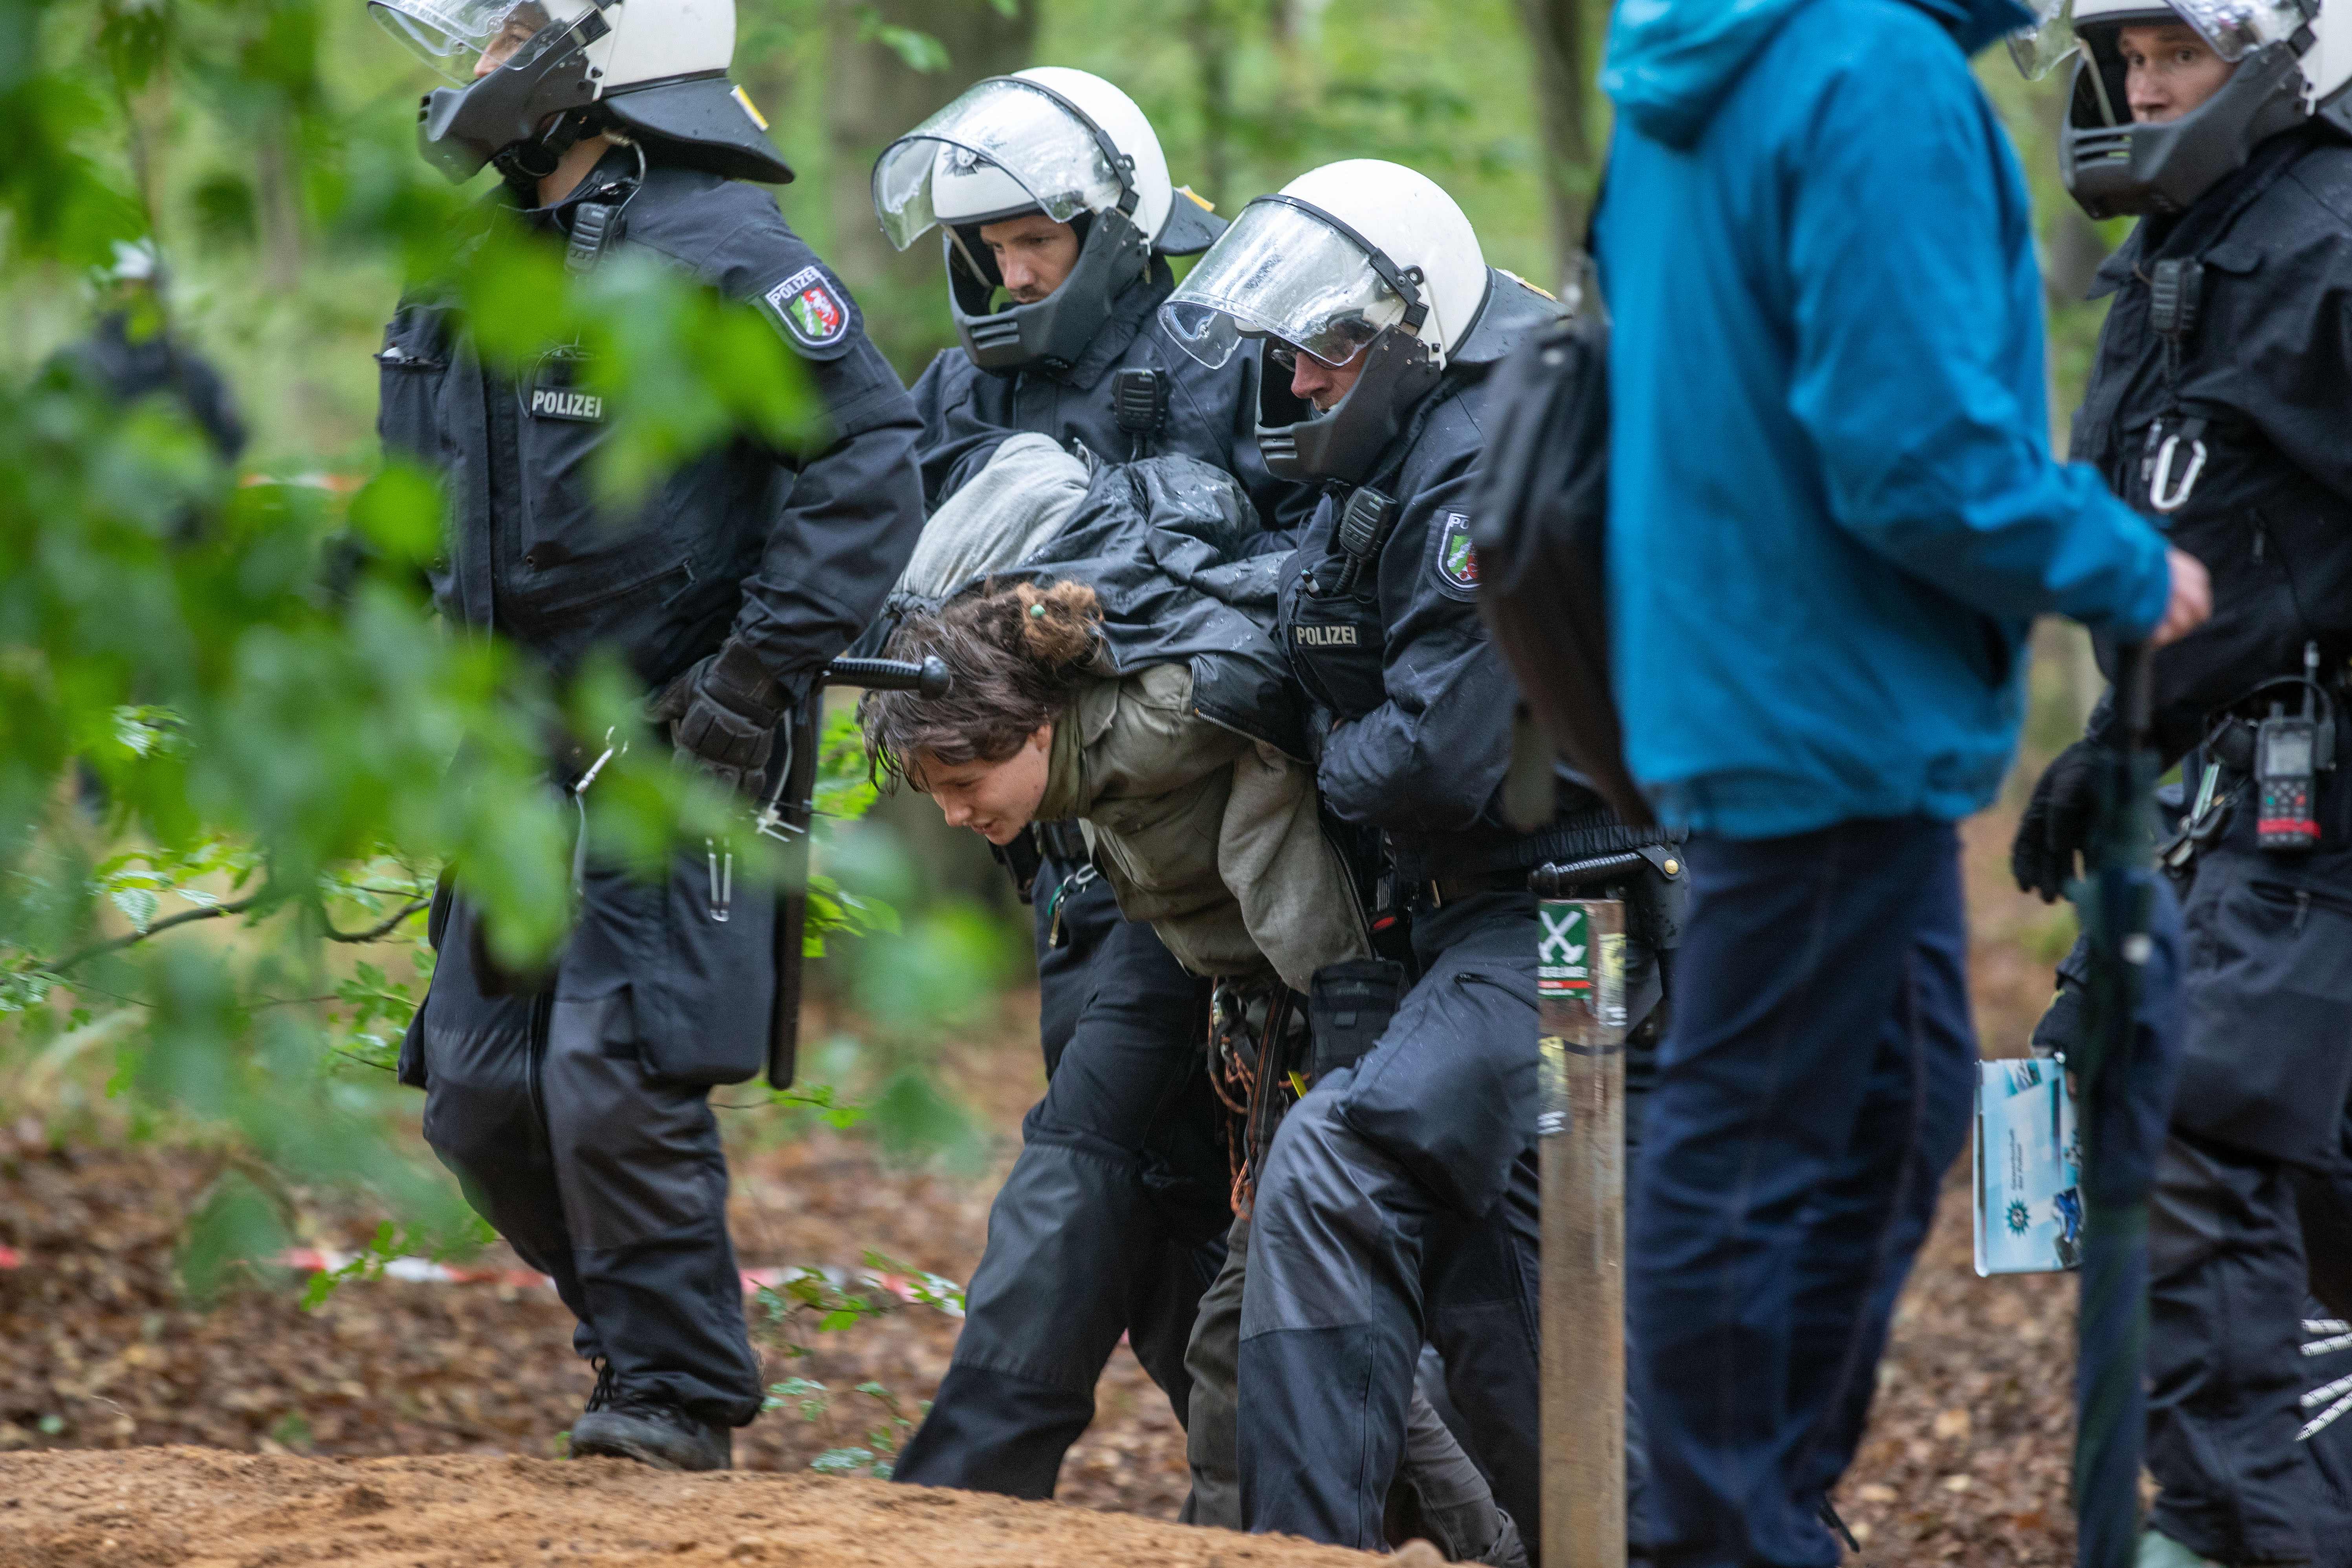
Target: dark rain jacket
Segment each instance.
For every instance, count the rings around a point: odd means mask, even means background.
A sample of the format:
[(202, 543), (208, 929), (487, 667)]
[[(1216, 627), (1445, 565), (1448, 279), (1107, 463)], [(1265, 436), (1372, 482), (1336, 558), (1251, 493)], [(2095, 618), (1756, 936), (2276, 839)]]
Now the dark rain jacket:
[(891, 618), (912, 607), (929, 607), (991, 583), (1079, 581), (1096, 589), (1103, 616), (1102, 674), (1127, 677), (1158, 666), (1182, 665), (1191, 670), (1190, 703), (1200, 717), (1303, 761), (1307, 752), (1304, 710), (1274, 629), (1282, 555), (1245, 553), (1256, 531), (1256, 518), (1234, 478), (1194, 458), (1170, 457), (1098, 468), (1066, 526), (1021, 561), (991, 565), (932, 602), (910, 593), (893, 595)]
[[(1178, 455), (1192, 458), (1235, 476), (1265, 530), (1296, 529), (1316, 502), (1314, 488), (1277, 479), (1266, 469), (1255, 441), (1260, 359), (1255, 353), (1238, 354), (1213, 371), (1179, 348), (1167, 335), (1157, 312), (1175, 287), (1167, 262), (1155, 256), (1152, 271), (1114, 300), (1108, 320), (1078, 362), (1059, 374), (1035, 368), (1007, 374), (980, 370), (960, 347), (940, 352), (912, 389), (925, 433), (920, 459), (926, 501), (934, 509), (986, 464), (1004, 437), (1021, 432), (1043, 433), (1066, 447), (1076, 440), (1104, 460), (1118, 464), (1139, 456)], [(1119, 428), (1112, 401), (1114, 373), (1126, 368), (1155, 368), (1171, 382), (1166, 421), (1139, 454), (1133, 436)]]
[(1557, 318), (1558, 306), (1507, 275), (1492, 273), (1488, 303), (1444, 374), (1365, 481), (1395, 501), (1395, 521), (1372, 565), (1348, 592), (1338, 590), (1349, 562), (1334, 532), (1353, 488), (1336, 488), (1323, 497), (1297, 552), (1284, 563), (1280, 598), (1283, 643), (1293, 670), (1329, 724), (1319, 743), (1318, 783), (1328, 807), (1342, 820), (1382, 831), (1404, 883), (1491, 875), (1619, 849), (1625, 834), (1591, 796), (1545, 833), (1523, 835), (1502, 821), (1497, 796), (1509, 760), (1517, 689), (1476, 614), (1477, 570), (1469, 538), (1471, 492), (1486, 448), (1485, 395), (1489, 373), (1522, 338)]
[(233, 396), (221, 376), (205, 357), (182, 344), (166, 328), (133, 339), (127, 312), (116, 311), (104, 315), (89, 336), (64, 350), (58, 358), (76, 376), (116, 402), (126, 405), (158, 394), (176, 400), (224, 461), (233, 462), (242, 452), (248, 435)]
[(657, 689), (732, 636), (750, 644), (788, 691), (796, 692), (873, 617), (913, 549), (924, 514), (913, 455), (921, 427), (901, 383), (866, 337), (850, 294), (782, 219), (771, 195), (751, 184), (656, 163), (631, 195), (635, 154), (616, 148), (566, 202), (526, 218), (566, 232), (583, 203), (625, 200), (616, 248), (654, 256), (768, 317), (802, 361), (831, 416), (824, 449), (795, 455), (740, 435), (683, 463), (625, 516), (598, 501), (591, 465), (607, 433), (601, 399), (580, 389), (578, 355), (553, 351), (513, 380), (485, 366), (449, 303), (429, 293), (404, 300), (384, 335), (379, 428), (388, 449), (416, 457), (443, 477), (449, 511), (448, 553), (432, 574), (437, 601), (452, 619), (499, 631), (566, 675), (598, 644), (618, 649), (649, 689)]
[[(2155, 656), (2158, 739), (2168, 758), (2179, 756), (2201, 737), (2207, 714), (2267, 677), (2301, 674), (2304, 645), (2316, 639), (2330, 669), (2352, 657), (2352, 149), (2324, 126), (2276, 136), (2178, 219), (2147, 219), (2099, 271), (2093, 296), (2115, 295), (2072, 438), (2074, 457), (2096, 465), (2120, 496), (2168, 527), (2172, 543), (2200, 558), (2213, 575), (2214, 615), (2206, 626)], [(2185, 483), (2200, 443), (2205, 458), (2184, 502), (2165, 518), (2151, 493), (2160, 480), (2169, 500)], [(2158, 312), (2154, 297), (2158, 274), (2180, 281), (2187, 311)], [(2158, 458), (2170, 440), (2171, 461), (2160, 473)]]

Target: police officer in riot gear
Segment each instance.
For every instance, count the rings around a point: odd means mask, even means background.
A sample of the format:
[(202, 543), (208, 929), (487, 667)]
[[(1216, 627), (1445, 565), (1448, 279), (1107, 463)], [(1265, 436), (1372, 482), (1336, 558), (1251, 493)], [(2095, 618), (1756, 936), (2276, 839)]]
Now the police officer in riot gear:
[[(1044, 824), (1008, 858), (1035, 909), (1047, 1093), (1024, 1121), (1023, 1153), (992, 1205), (987, 1250), (971, 1281), (953, 1363), (925, 1421), (897, 1458), (896, 1479), (1050, 1497), (1066, 1448), (1093, 1418), (1095, 1385), (1121, 1333), (1183, 1419), (1190, 1403), (1183, 1352), (1200, 1298), (1222, 1262), (1230, 1178), (1205, 1060), (1208, 996), (1145, 925), (1125, 923), (1075, 824)], [(933, 507), (967, 484), (1010, 436), (1034, 432), (1109, 462), (1152, 455), (1189, 455), (1235, 475), (1261, 521), (1276, 526), (1304, 512), (1312, 496), (1265, 471), (1249, 438), (1257, 397), (1255, 357), (1211, 368), (1175, 350), (1154, 314), (1173, 285), (1166, 257), (1202, 250), (1223, 227), (1189, 192), (1171, 187), (1158, 140), (1141, 111), (1116, 86), (1081, 70), (1045, 67), (982, 82), (884, 152), (873, 173), (875, 205), (886, 234), (902, 249), (939, 226), (961, 348), (940, 353), (913, 389), (925, 425), (920, 467)]]
[[(1477, 617), (1468, 500), (1485, 446), (1483, 396), (1489, 372), (1522, 337), (1557, 317), (1552, 301), (1486, 264), (1475, 232), (1450, 196), (1421, 174), (1385, 162), (1350, 161), (1319, 169), (1247, 205), (1162, 311), (1185, 349), (1213, 365), (1262, 341), (1270, 369), (1261, 388), (1257, 441), (1274, 472), (1316, 482), (1324, 493), (1284, 578), (1281, 627), (1293, 668), (1320, 711), (1318, 783), (1328, 812), (1377, 836), (1387, 863), (1375, 928), (1408, 935), (1377, 973), (1318, 977), (1312, 1008), (1318, 1077), (1283, 1120), (1256, 1186), (1240, 1329), (1240, 1475), (1247, 1526), (1376, 1550), (1424, 1334), (1443, 1354), (1447, 1386), (1500, 1504), (1538, 1540), (1535, 1117), (1538, 1058), (1534, 972), (1538, 931), (1529, 879), (1535, 868), (1660, 847), (1619, 825), (1590, 794), (1559, 780), (1550, 825), (1524, 834), (1501, 816), (1517, 690)], [(1628, 1022), (1640, 1026), (1660, 999), (1659, 977), (1646, 944), (1629, 952)]]
[(176, 402), (222, 461), (234, 462), (244, 449), (247, 434), (232, 392), (213, 364), (174, 331), (169, 308), (169, 279), (163, 258), (152, 240), (114, 242), (112, 261), (90, 274), (99, 297), (99, 318), (89, 335), (58, 353), (57, 366), (116, 404), (129, 405), (155, 394)]
[[(2062, 153), (2069, 189), (2093, 216), (2142, 214), (2140, 226), (2099, 272), (2095, 293), (2114, 296), (2072, 447), (2212, 571), (2214, 615), (2210, 625), (2155, 657), (2155, 727), (2167, 761), (2182, 762), (2185, 818), (2163, 861), (2184, 890), (2188, 1053), (2151, 1212), (2150, 1469), (2161, 1485), (2141, 1563), (2352, 1563), (2352, 1498), (2340, 1489), (2331, 1398), (2307, 1403), (2306, 1289), (2342, 1266), (2306, 1251), (2314, 1237), (2344, 1236), (2347, 1161), (2352, 1161), (2352, 793), (2344, 708), (2352, 638), (2352, 89), (2341, 0), (2074, 0), (2072, 26), (2080, 45)], [(2038, 783), (2012, 851), (2019, 884), (2054, 899), (2084, 848), (2096, 800), (2086, 741), (2061, 754)], [(2063, 1048), (2079, 1028), (2080, 949), (2036, 1041)]]
[[(727, 71), (732, 47), (732, 9), (680, 0), (372, 0), (374, 15), (454, 81), (425, 99), (419, 129), (425, 153), (455, 180), (495, 164), (505, 183), (488, 203), (585, 268), (621, 250), (657, 258), (761, 314), (798, 355), (830, 412), (824, 449), (788, 453), (740, 434), (686, 460), (625, 513), (600, 498), (589, 468), (605, 436), (603, 399), (582, 386), (578, 354), (559, 348), (514, 371), (485, 361), (465, 320), (430, 289), (404, 298), (383, 340), (381, 430), (388, 448), (439, 470), (450, 505), (450, 547), (433, 585), (450, 620), (505, 636), (563, 680), (600, 647), (625, 658), (682, 755), (743, 793), (782, 788), (772, 736), (818, 670), (871, 618), (910, 552), (923, 516), (913, 453), (920, 427), (902, 385), (866, 337), (851, 297), (751, 184), (792, 178)], [(550, 975), (514, 976), (492, 960), (466, 900), (443, 900), (433, 926), (440, 963), (402, 1052), (401, 1079), (426, 1088), (425, 1137), (517, 1252), (552, 1278), (600, 1377), (570, 1448), (683, 1469), (722, 1468), (763, 1397), (724, 1212), (728, 1176), (707, 1088), (750, 1078), (766, 1059), (778, 973), (774, 900), (736, 896), (713, 848), (677, 855), (666, 887), (586, 861), (573, 932)], [(556, 783), (576, 795), (593, 781), (592, 757), (557, 759)]]
[(902, 250), (938, 226), (961, 349), (940, 353), (913, 388), (927, 427), (922, 459), (927, 499), (934, 508), (981, 468), (1008, 433), (1040, 432), (1113, 462), (1167, 452), (1197, 458), (1236, 476), (1269, 529), (1295, 526), (1309, 504), (1297, 488), (1269, 474), (1249, 438), (1258, 369), (1254, 355), (1212, 369), (1173, 350), (1154, 317), (1174, 284), (1167, 258), (1203, 251), (1224, 226), (1188, 188), (1172, 187), (1157, 136), (1139, 108), (1117, 86), (1082, 70), (1047, 67), (982, 81), (885, 151), (873, 172), (874, 203), (887, 236)]

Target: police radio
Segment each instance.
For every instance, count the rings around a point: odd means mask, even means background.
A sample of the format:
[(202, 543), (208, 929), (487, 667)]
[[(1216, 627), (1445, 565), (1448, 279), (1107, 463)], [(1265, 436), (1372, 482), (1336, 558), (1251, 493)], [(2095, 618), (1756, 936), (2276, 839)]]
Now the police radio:
[(2315, 643), (2306, 646), (2302, 714), (2288, 716), (2284, 702), (2272, 701), (2269, 715), (2256, 725), (2254, 769), (2258, 800), (2257, 839), (2259, 848), (2274, 852), (2306, 852), (2318, 847), (2322, 832), (2315, 814), (2316, 773), (2332, 764), (2333, 712), (2324, 723), (2315, 709), (2315, 700), (2325, 696), (2315, 679), (2319, 655)]
[(1148, 367), (1130, 367), (1118, 370), (1113, 377), (1112, 398), (1117, 426), (1130, 437), (1130, 460), (1140, 460), (1150, 455), (1150, 440), (1160, 432), (1167, 419), (1171, 392), (1170, 378), (1160, 371)]

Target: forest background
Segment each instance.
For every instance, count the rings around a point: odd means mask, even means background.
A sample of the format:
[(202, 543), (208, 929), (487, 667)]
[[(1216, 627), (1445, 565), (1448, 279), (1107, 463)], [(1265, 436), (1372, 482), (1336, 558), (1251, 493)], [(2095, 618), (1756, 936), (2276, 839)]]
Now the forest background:
[[(36, 1110), (51, 1137), (157, 1137), (213, 1152), (182, 1263), (198, 1291), (287, 1239), (298, 1193), (356, 1189), (401, 1222), (381, 1247), (444, 1250), (478, 1239), (448, 1184), (402, 1135), (415, 1102), (384, 1082), (392, 1048), (423, 984), (422, 910), (441, 866), (467, 865), (517, 954), (555, 937), (575, 815), (536, 785), (535, 736), (554, 721), (583, 738), (635, 732), (634, 700), (614, 671), (559, 695), (499, 652), (438, 635), (413, 583), (436, 547), (437, 503), (426, 477), (378, 466), (374, 350), (405, 280), (445, 269), (489, 177), (453, 191), (415, 153), (414, 104), (433, 80), (350, 0), (0, 0), (0, 1125)], [(1593, 79), (1608, 7), (1593, 0), (742, 0), (734, 68), (800, 178), (776, 194), (786, 216), (851, 286), (873, 334), (909, 382), (952, 337), (936, 246), (893, 254), (871, 217), (866, 174), (880, 148), (979, 78), (1045, 62), (1094, 69), (1129, 90), (1159, 128), (1172, 174), (1224, 213), (1338, 157), (1388, 157), (1433, 175), (1468, 210), (1492, 262), (1550, 289), (1571, 277), (1609, 123)], [(902, 1151), (969, 1146), (972, 1129), (934, 1068), (940, 1040), (1026, 969), (1027, 926), (974, 840), (944, 832), (924, 801), (900, 799), (822, 841), (833, 958), (814, 961), (823, 1037), (781, 1121), (857, 1121)], [(469, 264), (467, 302), (492, 353), (519, 362), (558, 342), (591, 344), (619, 410), (611, 482), (622, 490), (731, 423), (804, 439), (814, 416), (773, 335), (659, 276), (619, 267), (578, 279), (530, 247), (494, 243)], [(171, 266), (170, 324), (226, 373), (254, 433), (238, 469), (223, 469), (165, 407), (122, 416), (43, 370), (98, 308), (87, 269), (135, 236), (158, 239)], [(2050, 149), (2059, 84), (2025, 84), (1997, 50), (1979, 63), (2032, 179), (2051, 303), (2053, 408), (2073, 406), (2099, 315), (2080, 296), (2118, 232), (2092, 226), (2058, 189)], [(605, 851), (652, 860), (675, 823), (715, 830), (717, 806), (646, 747), (617, 758), (583, 820)], [(2079, 642), (2045, 634), (2032, 752), (2053, 751), (2094, 695)], [(842, 825), (867, 805), (856, 755), (835, 747), (824, 803)], [(331, 541), (352, 531), (375, 563), (344, 594), (318, 588)]]

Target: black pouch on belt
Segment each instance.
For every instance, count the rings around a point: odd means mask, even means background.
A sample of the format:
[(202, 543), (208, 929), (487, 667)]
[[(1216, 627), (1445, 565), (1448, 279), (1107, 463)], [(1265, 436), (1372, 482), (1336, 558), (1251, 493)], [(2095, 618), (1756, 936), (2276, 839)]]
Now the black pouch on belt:
[(1404, 965), (1385, 959), (1364, 959), (1327, 965), (1313, 974), (1309, 1000), (1311, 1040), (1310, 1077), (1318, 1079), (1328, 1071), (1355, 1064), (1372, 1048), (1393, 1017), (1410, 984)]

